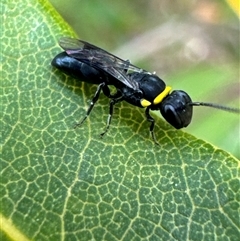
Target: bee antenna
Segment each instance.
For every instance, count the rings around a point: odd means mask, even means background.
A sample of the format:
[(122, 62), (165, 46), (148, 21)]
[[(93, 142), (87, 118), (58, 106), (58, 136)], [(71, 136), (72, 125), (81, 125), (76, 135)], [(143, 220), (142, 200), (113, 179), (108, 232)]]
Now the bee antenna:
[(221, 110), (230, 112), (235, 113), (240, 113), (240, 109), (238, 108), (236, 108), (224, 106), (217, 104), (210, 103), (198, 102), (192, 102), (190, 103), (189, 104), (189, 105), (196, 106), (202, 106), (211, 107), (216, 109), (220, 109)]

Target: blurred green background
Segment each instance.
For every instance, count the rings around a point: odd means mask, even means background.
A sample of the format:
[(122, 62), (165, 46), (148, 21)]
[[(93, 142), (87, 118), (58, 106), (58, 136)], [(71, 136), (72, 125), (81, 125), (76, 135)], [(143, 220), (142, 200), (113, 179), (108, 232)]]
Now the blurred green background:
[[(239, 18), (226, 1), (220, 0), (185, 0), (179, 1), (157, 0), (147, 1), (143, 0), (133, 1), (124, 0), (120, 1), (102, 0), (51, 0), (51, 2), (63, 17), (72, 27), (81, 39), (88, 41), (113, 53), (124, 59), (129, 59), (132, 63), (149, 71), (157, 73), (166, 83), (176, 89), (185, 90), (191, 97), (193, 101), (211, 102), (239, 108), (239, 93), (240, 89), (239, 74)], [(192, 123), (185, 131), (194, 135), (230, 152), (240, 159), (240, 116), (238, 115), (205, 107), (195, 107)], [(155, 131), (161, 127), (157, 126)]]

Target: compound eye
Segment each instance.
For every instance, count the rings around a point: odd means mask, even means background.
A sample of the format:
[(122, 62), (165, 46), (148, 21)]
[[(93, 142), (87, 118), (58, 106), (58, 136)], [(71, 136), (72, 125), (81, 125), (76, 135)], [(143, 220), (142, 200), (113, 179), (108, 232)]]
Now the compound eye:
[(163, 100), (160, 107), (160, 111), (162, 115), (166, 120), (167, 122), (177, 129), (179, 129), (187, 126), (190, 124), (192, 117), (192, 105), (188, 104), (192, 102), (188, 94), (183, 91), (174, 91)]

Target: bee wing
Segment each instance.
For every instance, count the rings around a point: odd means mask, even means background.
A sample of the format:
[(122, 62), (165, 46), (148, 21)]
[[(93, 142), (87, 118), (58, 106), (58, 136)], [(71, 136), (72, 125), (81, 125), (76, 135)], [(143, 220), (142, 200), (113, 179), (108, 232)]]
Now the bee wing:
[(125, 85), (134, 90), (136, 90), (139, 88), (137, 82), (132, 80), (127, 74), (128, 71), (131, 71), (140, 73), (144, 72), (150, 74), (152, 74), (133, 65), (129, 61), (125, 61), (118, 57), (104, 50), (85, 41), (79, 40), (72, 38), (65, 37), (60, 39), (59, 43), (61, 47), (65, 50), (68, 55), (99, 70), (102, 70), (109, 74), (121, 82)]

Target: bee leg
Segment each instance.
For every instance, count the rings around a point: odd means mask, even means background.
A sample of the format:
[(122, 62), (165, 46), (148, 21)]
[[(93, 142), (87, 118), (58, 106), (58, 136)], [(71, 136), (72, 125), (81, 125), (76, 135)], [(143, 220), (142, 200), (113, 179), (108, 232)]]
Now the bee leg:
[(155, 144), (159, 145), (159, 144), (156, 139), (154, 132), (154, 129), (155, 121), (152, 116), (151, 116), (149, 112), (150, 110), (149, 106), (148, 108), (147, 106), (145, 113), (145, 114), (147, 121), (149, 121), (151, 123), (150, 126), (150, 133), (153, 140)]
[(104, 95), (111, 99), (117, 99), (121, 97), (122, 96), (122, 92), (121, 91), (117, 89), (116, 93), (112, 94), (111, 95), (110, 90), (108, 86), (106, 85), (104, 86), (103, 86), (102, 90), (104, 94)]
[(74, 126), (74, 129), (81, 125), (87, 118), (90, 114), (96, 102), (98, 101), (101, 90), (104, 88), (105, 85), (106, 87), (105, 83), (100, 83), (102, 84), (99, 84), (93, 98), (92, 99), (89, 107), (84, 118), (78, 123), (77, 122)]
[(117, 103), (122, 101), (123, 99), (121, 95), (120, 97), (115, 99), (111, 99), (109, 107), (109, 113), (107, 121), (107, 124), (105, 129), (104, 132), (103, 131), (100, 135), (102, 138), (104, 135), (109, 129), (111, 122), (113, 113), (114, 105)]

